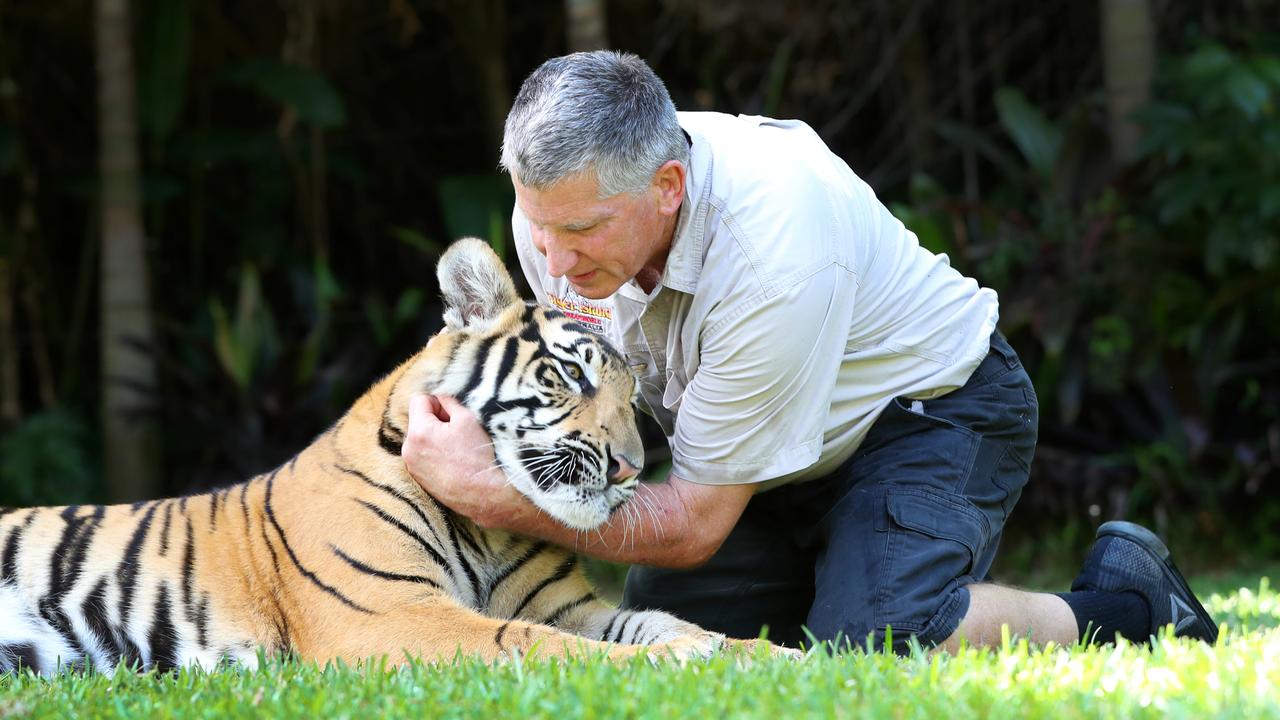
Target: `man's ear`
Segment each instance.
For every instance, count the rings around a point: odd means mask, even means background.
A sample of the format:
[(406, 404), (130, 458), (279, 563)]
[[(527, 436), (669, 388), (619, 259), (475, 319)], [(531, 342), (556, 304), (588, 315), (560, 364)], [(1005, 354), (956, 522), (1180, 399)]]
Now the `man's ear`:
[(437, 275), (445, 304), (444, 321), (450, 330), (465, 330), (482, 333), (488, 331), (499, 316), (513, 304), (522, 305), (509, 272), (487, 243), (477, 238), (470, 237), (458, 240), (449, 247), (437, 264)]
[(654, 174), (652, 186), (657, 195), (659, 210), (664, 214), (670, 215), (678, 212), (684, 196), (687, 170), (684, 164), (677, 160), (669, 160), (661, 166)]

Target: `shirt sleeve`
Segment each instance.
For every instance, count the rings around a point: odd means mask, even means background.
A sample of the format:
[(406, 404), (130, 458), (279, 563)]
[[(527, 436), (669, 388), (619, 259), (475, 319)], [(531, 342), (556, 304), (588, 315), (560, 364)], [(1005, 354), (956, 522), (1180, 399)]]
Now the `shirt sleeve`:
[(850, 272), (836, 263), (829, 263), (804, 276), (792, 278), (783, 290), (768, 297), (756, 297), (727, 309), (724, 317), (713, 322), (703, 331), (699, 369), (682, 392), (672, 441), (673, 472), (683, 479), (704, 484), (760, 483), (802, 470), (819, 460), (832, 391), (844, 352), (856, 282)]

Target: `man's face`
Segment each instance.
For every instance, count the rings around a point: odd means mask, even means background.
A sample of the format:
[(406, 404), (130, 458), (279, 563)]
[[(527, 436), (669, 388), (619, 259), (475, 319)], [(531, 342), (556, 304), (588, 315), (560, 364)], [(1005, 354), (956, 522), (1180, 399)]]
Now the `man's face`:
[(601, 199), (597, 197), (598, 186), (593, 172), (586, 172), (563, 180), (548, 188), (540, 190), (524, 186), (513, 176), (517, 204), (529, 222), (533, 245), (547, 258), (548, 273), (554, 277), (565, 277), (578, 294), (591, 299), (601, 299), (609, 296), (630, 279), (637, 278), (643, 288), (650, 289), (661, 275), (669, 249), (683, 191), (684, 168), (674, 161), (659, 170), (649, 188), (636, 194), (624, 193)]

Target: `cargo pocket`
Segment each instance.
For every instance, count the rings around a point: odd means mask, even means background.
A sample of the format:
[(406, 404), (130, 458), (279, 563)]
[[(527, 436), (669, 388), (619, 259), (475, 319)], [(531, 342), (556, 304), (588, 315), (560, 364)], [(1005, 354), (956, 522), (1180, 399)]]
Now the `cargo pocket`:
[(910, 633), (920, 632), (929, 624), (949, 600), (960, 579), (972, 571), (975, 559), (983, 553), (989, 536), (989, 523), (984, 514), (961, 496), (924, 490), (900, 488), (888, 490), (885, 497), (888, 539), (877, 601), (876, 616), (879, 627), (889, 626)]

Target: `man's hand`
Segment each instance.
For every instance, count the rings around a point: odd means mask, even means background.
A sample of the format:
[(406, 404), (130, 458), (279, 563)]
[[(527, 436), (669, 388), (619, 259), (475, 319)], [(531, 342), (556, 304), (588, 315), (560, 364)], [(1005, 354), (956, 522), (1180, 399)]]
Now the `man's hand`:
[(496, 463), (491, 440), (471, 411), (450, 396), (435, 396), (423, 394), (410, 397), (408, 428), (401, 452), (409, 473), (431, 496), (485, 528), (506, 527), (519, 523), (520, 517), (537, 512), (528, 500), (512, 486)]

